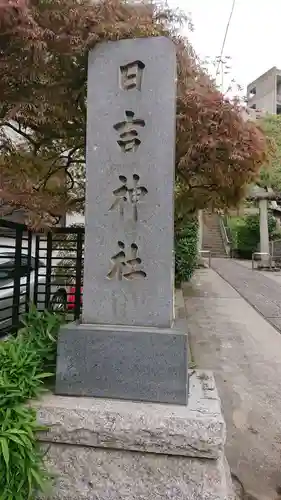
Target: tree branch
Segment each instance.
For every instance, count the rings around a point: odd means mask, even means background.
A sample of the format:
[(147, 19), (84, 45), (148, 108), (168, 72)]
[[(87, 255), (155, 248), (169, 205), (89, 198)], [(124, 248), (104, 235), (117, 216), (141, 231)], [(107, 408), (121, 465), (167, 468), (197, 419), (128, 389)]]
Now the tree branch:
[(18, 129), (9, 122), (5, 122), (0, 125), (3, 126), (4, 126), (9, 128), (17, 133), (27, 140), (36, 148), (38, 145), (36, 141), (30, 137), (30, 135), (20, 129), (20, 124)]

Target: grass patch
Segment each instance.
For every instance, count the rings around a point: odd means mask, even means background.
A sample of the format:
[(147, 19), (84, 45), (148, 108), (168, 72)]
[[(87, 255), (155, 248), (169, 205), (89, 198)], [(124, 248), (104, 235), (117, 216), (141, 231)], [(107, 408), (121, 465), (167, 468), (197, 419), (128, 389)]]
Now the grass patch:
[(43, 429), (38, 426), (35, 410), (25, 405), (29, 399), (38, 398), (45, 390), (45, 380), (53, 378), (55, 371), (57, 335), (63, 319), (57, 315), (32, 309), (25, 319), (23, 328), (19, 331), (17, 336), (0, 343), (0, 496), (1, 500), (35, 500), (38, 493), (47, 491), (50, 485), (51, 478), (44, 464), (44, 457), (37, 440), (36, 433)]

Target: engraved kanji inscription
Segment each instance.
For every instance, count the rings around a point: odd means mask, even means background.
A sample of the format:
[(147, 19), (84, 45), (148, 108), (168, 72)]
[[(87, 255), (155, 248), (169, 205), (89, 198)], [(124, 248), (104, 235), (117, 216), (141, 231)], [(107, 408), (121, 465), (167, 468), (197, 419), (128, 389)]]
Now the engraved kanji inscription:
[(128, 254), (126, 254), (125, 245), (123, 241), (118, 241), (118, 245), (119, 249), (118, 253), (111, 257), (112, 267), (110, 271), (107, 275), (107, 279), (112, 279), (116, 278), (117, 280), (121, 281), (122, 279), (131, 280), (139, 278), (144, 278), (147, 276), (145, 272), (138, 268), (142, 262), (141, 258), (138, 255), (138, 247), (135, 242), (131, 244)]
[(120, 137), (117, 141), (122, 151), (126, 153), (129, 152), (135, 152), (141, 143), (137, 128), (145, 126), (145, 121), (142, 119), (134, 118), (135, 113), (126, 109), (125, 114), (126, 119), (125, 120), (114, 125), (113, 128), (118, 132)]
[(123, 90), (131, 90), (135, 89), (140, 91), (141, 89), (143, 75), (143, 71), (145, 67), (144, 63), (138, 60), (125, 65), (120, 66), (120, 85)]
[(119, 207), (120, 216), (123, 218), (124, 214), (125, 205), (132, 205), (132, 218), (136, 223), (138, 219), (138, 204), (142, 199), (149, 192), (145, 186), (140, 185), (140, 178), (138, 174), (133, 174), (133, 180), (131, 186), (133, 187), (128, 186), (128, 178), (120, 174), (119, 179), (121, 183), (121, 186), (113, 191), (113, 194), (116, 198), (109, 210), (111, 211)]

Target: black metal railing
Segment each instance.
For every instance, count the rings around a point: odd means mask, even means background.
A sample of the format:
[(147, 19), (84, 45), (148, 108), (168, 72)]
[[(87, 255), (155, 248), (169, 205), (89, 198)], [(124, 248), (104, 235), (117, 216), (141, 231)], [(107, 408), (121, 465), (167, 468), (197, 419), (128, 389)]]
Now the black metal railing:
[(67, 312), (67, 316), (69, 320), (77, 320), (81, 317), (82, 304), (82, 300), (84, 249), (84, 228), (78, 227), (72, 227), (68, 228), (56, 228), (46, 234), (37, 234), (35, 240), (35, 257), (36, 265), (35, 269), (34, 298), (34, 303), (38, 309), (64, 310)]
[(18, 224), (0, 219), (0, 336), (13, 331), (19, 326), (19, 319), (24, 313), (28, 311), (30, 299), (30, 283), (31, 261), (32, 234), (24, 224)]
[(84, 227), (56, 228), (49, 232), (36, 234), (29, 230), (25, 225), (7, 221), (0, 219), (0, 336), (15, 332), (19, 327), (24, 313), (28, 312), (30, 304), (34, 303), (39, 310), (47, 309), (66, 313), (68, 321), (80, 319), (82, 310), (83, 284), (84, 240)]

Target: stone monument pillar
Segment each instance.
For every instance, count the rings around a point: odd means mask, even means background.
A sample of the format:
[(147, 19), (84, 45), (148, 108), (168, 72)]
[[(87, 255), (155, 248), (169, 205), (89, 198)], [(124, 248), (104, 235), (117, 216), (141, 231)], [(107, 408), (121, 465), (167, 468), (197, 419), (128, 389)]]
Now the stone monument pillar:
[(259, 200), (260, 220), (260, 251), (262, 255), (261, 254), (261, 259), (262, 263), (264, 263), (268, 264), (270, 250), (269, 246), (269, 242), (268, 219), (268, 200), (265, 198)]
[(37, 403), (39, 422), (49, 430), (39, 435), (42, 445), (47, 447), (46, 459), (56, 478), (56, 484), (51, 496), (52, 500), (103, 500), (160, 499), (233, 500), (229, 470), (224, 454), (225, 426), (221, 413), (219, 400), (212, 375), (204, 372), (191, 371), (188, 404), (187, 345), (185, 309), (178, 297), (181, 291), (177, 289), (175, 305), (176, 316), (182, 319), (181, 330), (174, 317), (173, 234), (173, 209), (176, 97), (176, 60), (175, 47), (169, 39), (160, 38), (136, 39), (100, 44), (89, 56), (87, 150), (87, 180), (83, 312), (82, 324), (64, 326), (59, 333), (56, 387), (56, 393), (65, 397), (49, 394)]
[(65, 395), (92, 396), (183, 404), (187, 404), (187, 335), (175, 325), (173, 297), (174, 293), (174, 188), (176, 93), (176, 56), (174, 43), (166, 37), (126, 40), (101, 44), (89, 54), (88, 79), (85, 237), (85, 251), (82, 325), (66, 325), (59, 334), (56, 393)]

